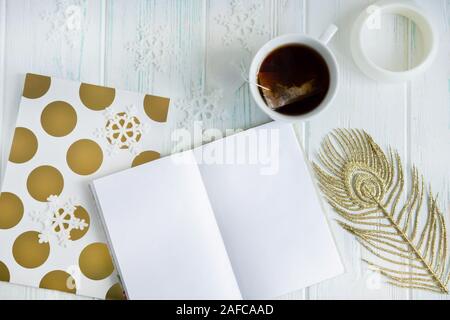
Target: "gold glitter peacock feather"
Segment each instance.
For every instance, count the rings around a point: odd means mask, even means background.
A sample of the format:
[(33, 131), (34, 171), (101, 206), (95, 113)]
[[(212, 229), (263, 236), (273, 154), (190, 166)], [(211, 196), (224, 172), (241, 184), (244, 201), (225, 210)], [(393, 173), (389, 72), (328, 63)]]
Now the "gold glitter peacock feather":
[(437, 205), (437, 197), (425, 190), (423, 178), (415, 167), (412, 170), (412, 181), (409, 195), (404, 192), (405, 186), (404, 175), (401, 160), (397, 152), (389, 149), (387, 156), (365, 131), (337, 129), (332, 132), (324, 139), (318, 156), (322, 167), (315, 163), (313, 164), (319, 186), (332, 206), (342, 219), (338, 220), (339, 225), (355, 236), (362, 246), (374, 255), (372, 261), (362, 259), (389, 279), (388, 283), (405, 288), (423, 289), (440, 293), (448, 293), (449, 269), (446, 227), (443, 215)]

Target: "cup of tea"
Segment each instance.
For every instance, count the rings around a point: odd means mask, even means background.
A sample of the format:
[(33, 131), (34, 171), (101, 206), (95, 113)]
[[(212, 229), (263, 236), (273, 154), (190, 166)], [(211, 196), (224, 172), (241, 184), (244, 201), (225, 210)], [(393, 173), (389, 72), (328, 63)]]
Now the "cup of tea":
[(249, 73), (249, 83), (252, 96), (260, 108), (270, 117), (275, 120), (290, 122), (309, 119), (322, 111), (331, 104), (336, 94), (338, 86), (338, 65), (334, 55), (327, 45), (337, 30), (336, 25), (332, 25), (317, 39), (303, 34), (288, 34), (272, 39), (259, 49), (252, 61)]

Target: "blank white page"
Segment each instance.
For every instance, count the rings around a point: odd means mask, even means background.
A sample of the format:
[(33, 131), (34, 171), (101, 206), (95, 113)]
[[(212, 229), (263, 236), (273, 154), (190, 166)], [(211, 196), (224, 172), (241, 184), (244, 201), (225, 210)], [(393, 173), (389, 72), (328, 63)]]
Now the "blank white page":
[(191, 164), (177, 164), (169, 157), (106, 177), (94, 181), (92, 187), (101, 212), (110, 242), (113, 256), (124, 284), (127, 296), (132, 299), (242, 299), (238, 287), (199, 173), (190, 150), (186, 155)]
[[(291, 125), (276, 123), (270, 123), (214, 142), (194, 150), (206, 190), (207, 190), (243, 298), (248, 299), (260, 299), (273, 298), (305, 287), (343, 273), (343, 267), (318, 198), (316, 190), (308, 170), (302, 151), (299, 146)], [(237, 151), (238, 139), (254, 139), (255, 134), (260, 145), (256, 152), (261, 153), (257, 163), (245, 154), (253, 147), (249, 145)], [(224, 159), (230, 164), (220, 164), (220, 158)]]

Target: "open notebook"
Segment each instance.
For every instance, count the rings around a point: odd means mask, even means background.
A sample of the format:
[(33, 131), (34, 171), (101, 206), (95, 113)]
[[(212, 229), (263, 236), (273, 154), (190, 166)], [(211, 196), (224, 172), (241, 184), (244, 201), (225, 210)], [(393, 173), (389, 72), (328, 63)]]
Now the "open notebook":
[(208, 144), (202, 147), (95, 180), (92, 187), (108, 233), (112, 251), (128, 297), (135, 299), (265, 299), (279, 296), (341, 274), (343, 267), (303, 156), (291, 126), (286, 124), (270, 123)]

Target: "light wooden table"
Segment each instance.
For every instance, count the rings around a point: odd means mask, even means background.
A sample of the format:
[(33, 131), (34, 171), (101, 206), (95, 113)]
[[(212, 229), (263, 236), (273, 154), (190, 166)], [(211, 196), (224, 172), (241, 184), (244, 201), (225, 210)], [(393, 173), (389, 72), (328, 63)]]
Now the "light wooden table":
[[(256, 49), (272, 36), (300, 31), (317, 37), (331, 22), (337, 24), (340, 30), (331, 44), (341, 67), (341, 87), (333, 107), (313, 120), (296, 126), (298, 135), (310, 158), (314, 156), (320, 141), (329, 130), (336, 127), (353, 127), (367, 129), (384, 147), (389, 143), (398, 149), (407, 166), (417, 164), (435, 190), (440, 192), (440, 203), (448, 217), (450, 198), (450, 97), (450, 0), (420, 0), (420, 4), (430, 13), (440, 32), (440, 50), (434, 65), (425, 75), (405, 84), (388, 84), (372, 82), (359, 72), (352, 61), (349, 50), (350, 21), (372, 1), (356, 0), (268, 0), (261, 1), (199, 0), (91, 0), (66, 1), (0, 0), (0, 86), (1, 164), (3, 173), (22, 89), (23, 73), (32, 72), (112, 86), (124, 89), (170, 95), (175, 102), (169, 118), (174, 127), (188, 124), (199, 117), (182, 108), (192, 104), (192, 93), (199, 93), (197, 101), (203, 111), (202, 98), (207, 98), (212, 107), (212, 113), (202, 112), (205, 127), (232, 128), (247, 128), (269, 121), (252, 102), (247, 86), (235, 86), (226, 79), (228, 66), (220, 62), (223, 57), (246, 63)], [(347, 269), (345, 275), (283, 297), (290, 299), (444, 299), (448, 297), (414, 290), (399, 289), (385, 284), (383, 279), (360, 262), (360, 257), (365, 254), (354, 240), (332, 223), (332, 228)], [(390, 37), (386, 43), (379, 39), (371, 39), (374, 57), (386, 65), (398, 66), (399, 62), (412, 62), (417, 53), (415, 28), (407, 20), (393, 17), (382, 22)], [(70, 295), (0, 283), (0, 299), (79, 298)], [(233, 22), (240, 17), (248, 22), (243, 28)], [(137, 59), (139, 53), (144, 53), (148, 59)], [(333, 211), (327, 209), (328, 217), (334, 217)], [(166, 153), (170, 153), (171, 145), (168, 140)], [(152, 41), (150, 46), (139, 38)], [(247, 13), (253, 20), (245, 20)]]

